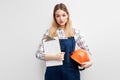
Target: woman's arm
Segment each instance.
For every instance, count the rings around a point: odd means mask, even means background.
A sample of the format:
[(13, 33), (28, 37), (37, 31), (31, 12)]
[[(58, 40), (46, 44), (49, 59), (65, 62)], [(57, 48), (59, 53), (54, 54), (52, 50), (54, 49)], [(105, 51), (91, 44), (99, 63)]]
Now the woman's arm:
[(64, 52), (60, 52), (60, 53), (55, 54), (57, 55), (52, 55), (48, 53), (49, 54), (45, 54), (45, 56), (44, 60), (47, 60), (45, 61), (50, 60), (56, 60), (63, 61), (64, 59)]
[(84, 37), (80, 35), (80, 31), (79, 30), (75, 30), (75, 32), (76, 44), (77, 44), (79, 48), (86, 50), (88, 53), (89, 59), (90, 60), (86, 62), (82, 64), (81, 63), (81, 67), (87, 68), (91, 66), (93, 64), (92, 59), (92, 55), (88, 47), (88, 46), (85, 41)]
[(47, 61), (48, 60), (56, 60), (63, 61), (64, 59), (64, 52), (62, 52), (55, 54), (44, 53), (43, 44), (41, 43), (36, 53), (36, 58)]
[(49, 38), (50, 40), (50, 37), (48, 35), (48, 30), (47, 30), (44, 35), (38, 48), (38, 50), (37, 50), (35, 55), (37, 56), (35, 57), (41, 60), (46, 60), (44, 61), (49, 60), (60, 60), (60, 61), (64, 60), (64, 52), (62, 52), (55, 54), (43, 53), (45, 52), (44, 49), (43, 40), (47, 40)]

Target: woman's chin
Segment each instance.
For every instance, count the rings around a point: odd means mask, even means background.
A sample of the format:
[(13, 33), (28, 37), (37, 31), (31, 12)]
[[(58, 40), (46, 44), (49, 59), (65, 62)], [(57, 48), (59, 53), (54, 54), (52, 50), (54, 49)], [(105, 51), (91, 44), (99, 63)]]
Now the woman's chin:
[(65, 24), (60, 24), (60, 26), (65, 26)]

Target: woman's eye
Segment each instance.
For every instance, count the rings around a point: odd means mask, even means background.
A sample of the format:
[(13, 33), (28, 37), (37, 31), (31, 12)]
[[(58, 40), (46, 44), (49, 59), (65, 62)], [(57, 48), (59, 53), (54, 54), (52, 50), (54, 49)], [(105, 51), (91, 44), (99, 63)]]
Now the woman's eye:
[(66, 15), (63, 15), (64, 18)]
[(57, 15), (56, 15), (57, 18), (61, 16)]

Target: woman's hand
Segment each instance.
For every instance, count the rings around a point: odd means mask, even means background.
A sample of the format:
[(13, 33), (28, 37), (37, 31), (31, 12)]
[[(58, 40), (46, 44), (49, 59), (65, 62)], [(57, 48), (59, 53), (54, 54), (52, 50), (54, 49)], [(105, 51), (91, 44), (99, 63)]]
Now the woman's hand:
[(92, 67), (92, 61), (88, 61), (83, 63), (82, 62), (81, 67), (84, 67), (85, 69), (90, 67), (91, 65)]
[(45, 60), (44, 58), (45, 61), (52, 60), (56, 60), (63, 61), (64, 59), (64, 54), (66, 53), (62, 52), (59, 52), (61, 53), (53, 54), (48, 54), (50, 53), (45, 54)]
[(64, 54), (66, 53), (63, 52), (61, 52), (56, 55), (56, 60), (63, 61), (64, 59)]
[(93, 63), (92, 60), (92, 56), (89, 54), (88, 53), (89, 59), (90, 60), (81, 64), (81, 67), (85, 68), (85, 69), (90, 67), (90, 65), (91, 67)]

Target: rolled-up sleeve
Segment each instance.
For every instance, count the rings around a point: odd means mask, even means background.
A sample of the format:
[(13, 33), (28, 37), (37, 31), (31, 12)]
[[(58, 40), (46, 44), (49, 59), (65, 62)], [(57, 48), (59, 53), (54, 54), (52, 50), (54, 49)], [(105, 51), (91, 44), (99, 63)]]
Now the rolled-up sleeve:
[(37, 50), (35, 54), (36, 58), (41, 59), (39, 60), (44, 60), (45, 59), (44, 48), (43, 39), (47, 38), (45, 37), (48, 36), (48, 31), (47, 29), (43, 36)]
[(38, 48), (38, 51), (37, 49), (35, 56), (36, 54), (36, 58), (43, 60), (44, 60), (45, 54), (44, 55), (43, 43), (41, 42)]
[(78, 47), (85, 50), (90, 54), (92, 53), (90, 51), (87, 44), (86, 43), (85, 38), (81, 35), (79, 30), (75, 29), (75, 37), (76, 43)]

